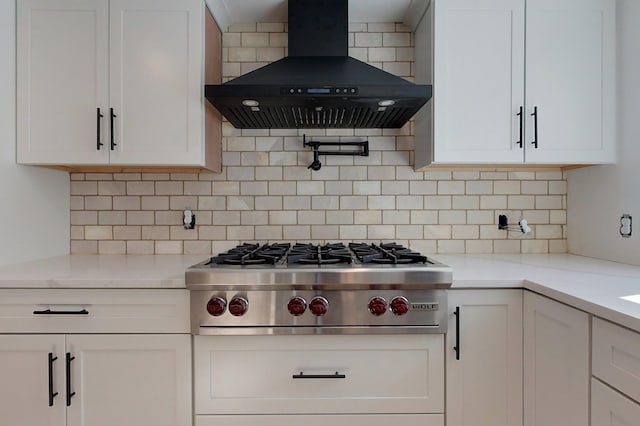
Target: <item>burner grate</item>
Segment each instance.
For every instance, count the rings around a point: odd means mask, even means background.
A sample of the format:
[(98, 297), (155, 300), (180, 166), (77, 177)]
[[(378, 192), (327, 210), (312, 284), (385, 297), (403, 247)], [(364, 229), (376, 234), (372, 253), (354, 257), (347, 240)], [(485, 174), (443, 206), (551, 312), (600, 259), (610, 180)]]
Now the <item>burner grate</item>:
[(266, 264), (275, 265), (285, 256), (291, 245), (287, 243), (264, 244), (264, 245), (245, 243), (211, 258), (209, 263), (217, 264), (240, 265), (251, 265)]

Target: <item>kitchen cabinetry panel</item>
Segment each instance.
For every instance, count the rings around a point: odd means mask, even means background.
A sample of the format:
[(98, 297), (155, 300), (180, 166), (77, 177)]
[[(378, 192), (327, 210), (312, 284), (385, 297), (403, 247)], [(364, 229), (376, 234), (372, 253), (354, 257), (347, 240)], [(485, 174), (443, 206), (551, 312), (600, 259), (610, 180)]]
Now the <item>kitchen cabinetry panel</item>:
[[(191, 337), (188, 333), (188, 290), (86, 290), (6, 289), (0, 291), (0, 333), (14, 333), (0, 335), (0, 424), (14, 426), (91, 426), (192, 425)], [(34, 314), (34, 302), (38, 311), (46, 311), (42, 314)], [(53, 331), (60, 334), (28, 334)], [(104, 334), (109, 333), (132, 333), (135, 329), (139, 334)], [(79, 331), (96, 334), (70, 334)], [(140, 334), (140, 330), (145, 330), (153, 334)], [(57, 393), (50, 403), (50, 393)], [(171, 327), (171, 319), (177, 323)]]
[[(320, 335), (306, 336), (196, 336), (194, 341), (195, 371), (202, 372), (195, 377), (195, 414), (310, 414), (363, 413), (444, 413), (444, 383), (443, 334), (428, 335), (385, 335), (382, 339), (375, 335), (341, 336)], [(326, 378), (306, 378), (310, 375), (324, 375)]]
[(424, 110), (416, 115), (416, 168), (420, 169), (431, 164), (546, 165), (598, 164), (615, 162), (615, 0), (433, 0), (416, 33), (416, 82), (434, 85), (433, 98)]
[(596, 379), (591, 379), (591, 398), (592, 404), (591, 424), (594, 426), (630, 426), (637, 425), (640, 418), (640, 405), (605, 385)]
[(19, 161), (25, 163), (64, 163), (70, 160), (85, 163), (105, 163), (108, 159), (107, 150), (96, 150), (97, 130), (97, 108), (102, 107), (103, 114), (109, 99), (108, 86), (108, 2), (101, 0), (78, 1), (70, 0), (52, 2), (45, 0), (23, 0), (16, 2), (18, 15), (17, 36), (17, 133), (18, 140), (17, 153)]
[(198, 164), (203, 152), (202, 109), (201, 97), (202, 91), (202, 5), (200, 1), (189, 1), (177, 8), (175, 0), (110, 0), (110, 28), (110, 68), (111, 106), (116, 112), (114, 139), (117, 145), (111, 156), (111, 162), (119, 164), (145, 164), (151, 158), (155, 164)]
[(445, 3), (437, 2), (432, 6), (436, 15), (434, 39), (437, 47), (434, 53), (434, 125), (435, 154), (438, 162), (516, 163), (522, 160), (522, 153), (516, 144), (518, 137), (518, 106), (524, 105), (524, 57), (521, 47), (524, 43), (524, 1), (502, 0), (453, 0)]
[(590, 338), (589, 316), (585, 313), (525, 290), (524, 305), (524, 426), (583, 426), (589, 423), (589, 387), (590, 371), (589, 360)]
[[(183, 289), (155, 291), (129, 289), (125, 290), (81, 289), (72, 291), (59, 289), (33, 289), (11, 290), (7, 289), (0, 292), (0, 333), (30, 332), (45, 333), (86, 333), (99, 331), (105, 333), (125, 332), (130, 333), (189, 333), (189, 292)], [(69, 313), (60, 315), (60, 311)]]
[[(255, 416), (251, 416), (251, 424), (257, 424), (263, 426), (297, 426), (301, 425), (310, 426), (351, 426), (356, 425), (379, 426), (388, 426), (391, 424), (401, 424), (404, 426), (444, 426), (444, 415), (440, 414), (422, 415), (405, 415), (396, 414), (392, 415), (325, 415), (321, 416), (289, 415), (285, 416), (273, 415), (267, 416), (261, 415)], [(195, 426), (247, 426), (247, 418), (244, 416), (197, 416)]]
[(474, 426), (478, 425), (509, 426), (522, 425), (522, 290), (450, 290), (449, 295), (449, 329), (446, 348), (447, 360), (447, 426)]
[(640, 334), (594, 317), (593, 322), (592, 353), (592, 371), (593, 375), (640, 402)]
[[(65, 424), (66, 414), (64, 396), (64, 336), (30, 335), (0, 335), (0, 402), (1, 424), (9, 426), (60, 426)], [(58, 393), (50, 402), (49, 373), (49, 353), (59, 358), (51, 362), (52, 393)]]
[[(92, 0), (88, 2), (61, 0), (52, 8), (49, 2), (42, 0), (26, 0), (18, 2), (17, 29), (18, 163), (57, 166), (72, 170), (107, 171), (149, 167), (221, 170), (221, 117), (205, 112), (203, 83), (220, 83), (221, 39), (218, 28), (201, 0)], [(205, 44), (218, 44), (217, 48)]]
[(76, 393), (68, 410), (68, 426), (134, 426), (145, 425), (164, 426), (187, 425), (191, 423), (191, 388), (190, 335), (73, 335), (67, 337), (67, 351), (74, 356), (72, 375), (72, 391)]
[(587, 163), (613, 162), (615, 158), (615, 52), (615, 0), (527, 0), (527, 38), (526, 53), (527, 73), (526, 77), (527, 113), (531, 114), (536, 106), (538, 115), (537, 148), (531, 149), (536, 133), (531, 115), (527, 116), (527, 147), (525, 155), (526, 162)]

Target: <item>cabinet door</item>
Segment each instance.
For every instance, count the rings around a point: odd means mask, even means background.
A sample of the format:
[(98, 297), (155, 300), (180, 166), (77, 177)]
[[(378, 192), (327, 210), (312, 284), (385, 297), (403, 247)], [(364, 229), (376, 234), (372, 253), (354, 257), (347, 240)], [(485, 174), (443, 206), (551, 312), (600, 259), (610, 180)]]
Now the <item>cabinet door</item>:
[(585, 426), (589, 422), (589, 316), (585, 313), (527, 291), (524, 298), (524, 398), (525, 426)]
[[(0, 340), (0, 402), (1, 424), (9, 426), (65, 426), (64, 375), (64, 337), (53, 335), (1, 335)], [(50, 387), (49, 380), (50, 375), (52, 380)], [(48, 360), (51, 353), (52, 361)]]
[[(530, 163), (603, 163), (615, 161), (615, 0), (527, 0), (526, 90), (527, 104), (527, 126), (526, 161)], [(533, 111), (537, 106), (537, 136), (534, 127)], [(537, 150), (531, 143), (537, 140)]]
[(110, 101), (115, 114), (114, 123), (114, 149), (111, 154), (111, 164), (149, 164), (160, 165), (201, 164), (203, 157), (203, 126), (202, 49), (203, 3), (199, 0), (112, 0), (110, 12)]
[(321, 414), (348, 413), (352, 414), (397, 413), (444, 413), (444, 337), (438, 334), (424, 335), (394, 335), (232, 336), (196, 336), (194, 340), (195, 384), (195, 410), (197, 414)]
[(520, 138), (520, 121), (517, 115), (524, 102), (524, 0), (448, 0), (434, 2), (435, 24), (434, 91), (434, 154), (436, 163), (523, 163), (523, 151), (517, 143)]
[[(449, 331), (447, 335), (447, 426), (475, 426), (480, 425), (503, 426), (513, 426), (522, 425), (522, 290), (450, 290), (449, 295)], [(458, 307), (458, 315), (452, 315)], [(454, 348), (458, 348), (458, 360)], [(455, 334), (458, 327), (461, 335)]]
[(596, 426), (630, 426), (637, 425), (640, 418), (640, 405), (605, 385), (596, 379), (591, 379), (591, 386), (592, 391), (591, 400), (591, 425)]
[(191, 356), (189, 335), (68, 335), (67, 340), (67, 351), (74, 359), (71, 364), (72, 390), (75, 394), (68, 409), (68, 426), (171, 426), (192, 424), (191, 403)]
[(101, 131), (98, 133), (98, 107), (105, 113), (108, 103), (108, 0), (21, 0), (17, 3), (17, 161), (24, 164), (99, 164), (108, 162), (108, 152), (106, 145), (98, 149), (98, 142), (104, 142), (106, 125), (103, 117)]

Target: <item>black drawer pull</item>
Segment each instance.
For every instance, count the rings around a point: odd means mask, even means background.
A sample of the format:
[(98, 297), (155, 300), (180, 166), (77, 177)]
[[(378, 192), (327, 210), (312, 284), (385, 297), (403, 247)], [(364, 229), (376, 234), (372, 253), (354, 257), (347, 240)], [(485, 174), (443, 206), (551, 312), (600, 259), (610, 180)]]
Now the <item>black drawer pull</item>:
[(96, 139), (97, 145), (97, 150), (100, 150), (103, 145), (103, 144), (100, 139), (101, 137), (101, 120), (104, 116), (101, 112), (100, 108), (97, 108), (97, 141)]
[(68, 352), (66, 354), (66, 405), (68, 408), (71, 404), (71, 398), (77, 394), (71, 391), (71, 362), (76, 359)]
[(524, 131), (524, 121), (523, 106), (520, 106), (518, 115), (516, 114), (519, 118), (519, 140), (515, 143), (521, 148), (523, 147)]
[(306, 374), (302, 371), (298, 374), (291, 375), (293, 379), (345, 379), (347, 375), (343, 374), (339, 374), (339, 372), (335, 372), (334, 374)]
[(110, 147), (111, 151), (115, 150), (115, 148), (117, 145), (117, 143), (115, 143), (114, 126), (114, 121), (117, 116), (114, 112), (114, 108), (110, 108)]
[(456, 307), (454, 313), (456, 317), (456, 345), (452, 348), (455, 350), (456, 354), (456, 360), (460, 360), (461, 351), (460, 336), (460, 307)]
[(50, 352), (48, 355), (48, 385), (49, 403), (49, 407), (52, 407), (54, 404), (54, 399), (58, 394), (58, 392), (54, 392), (53, 373), (53, 364), (58, 358), (54, 356), (54, 354)]
[(90, 313), (85, 309), (84, 309), (77, 311), (53, 311), (50, 309), (46, 309), (44, 310), (37, 310), (33, 311), (34, 316), (35, 315), (87, 315)]
[(530, 115), (535, 118), (534, 119), (534, 137), (532, 142), (530, 143), (537, 149), (538, 147), (538, 141), (539, 143), (538, 134), (538, 117), (539, 119), (538, 112), (538, 107), (536, 106), (535, 105), (534, 110), (534, 112)]

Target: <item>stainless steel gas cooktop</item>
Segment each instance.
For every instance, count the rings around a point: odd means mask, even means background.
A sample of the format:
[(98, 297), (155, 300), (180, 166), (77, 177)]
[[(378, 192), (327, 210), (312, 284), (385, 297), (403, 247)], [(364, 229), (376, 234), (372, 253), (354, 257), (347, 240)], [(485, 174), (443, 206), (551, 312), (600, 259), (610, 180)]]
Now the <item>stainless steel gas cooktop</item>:
[(386, 287), (399, 288), (405, 286), (413, 288), (448, 288), (451, 284), (451, 269), (433, 259), (395, 243), (370, 244), (366, 243), (335, 243), (320, 245), (308, 243), (275, 243), (271, 244), (243, 244), (217, 255), (188, 269), (186, 273), (187, 287), (193, 290), (218, 290), (262, 288), (279, 289), (329, 288), (336, 287), (341, 289), (354, 288)]
[(335, 243), (322, 245), (310, 244), (275, 243), (271, 244), (243, 244), (187, 269), (186, 284), (191, 291), (191, 311), (192, 333), (217, 335), (260, 334), (304, 334), (347, 333), (351, 334), (442, 333), (446, 330), (447, 289), (452, 284), (452, 273), (449, 267), (398, 244)]

